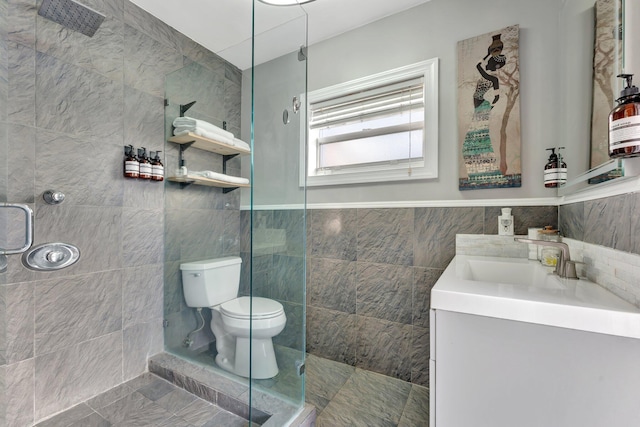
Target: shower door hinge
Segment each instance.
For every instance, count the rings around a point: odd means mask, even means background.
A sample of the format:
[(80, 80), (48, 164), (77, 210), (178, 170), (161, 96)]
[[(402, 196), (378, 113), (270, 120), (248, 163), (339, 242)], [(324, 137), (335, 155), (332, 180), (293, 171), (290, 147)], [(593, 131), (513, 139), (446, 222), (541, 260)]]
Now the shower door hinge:
[(307, 47), (305, 46), (301, 46), (298, 52), (298, 60), (301, 61), (305, 61), (307, 58)]
[(169, 321), (167, 319), (163, 319), (163, 328), (167, 328), (169, 325)]
[(302, 361), (296, 361), (296, 368), (298, 376), (302, 376), (305, 372), (306, 368), (305, 363)]

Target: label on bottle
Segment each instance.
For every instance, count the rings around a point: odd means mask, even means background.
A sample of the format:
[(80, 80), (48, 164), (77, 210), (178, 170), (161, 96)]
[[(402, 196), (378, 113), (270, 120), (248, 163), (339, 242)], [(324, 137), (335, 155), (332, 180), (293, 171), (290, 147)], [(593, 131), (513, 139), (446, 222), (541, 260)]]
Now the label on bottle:
[(610, 150), (625, 148), (640, 145), (640, 116), (634, 116), (632, 117), (626, 117), (611, 121), (609, 127), (609, 146)]
[(152, 171), (150, 163), (140, 163), (140, 178), (145, 179), (150, 179), (152, 175)]
[(125, 175), (129, 177), (138, 177), (139, 175), (139, 162), (134, 160), (127, 160), (129, 161), (125, 161)]
[(164, 176), (164, 167), (161, 165), (152, 165), (152, 178), (153, 180), (162, 181)]
[[(560, 176), (560, 170), (557, 168), (551, 168), (549, 169), (545, 169), (544, 174), (544, 184), (558, 183)], [(565, 181), (566, 179), (566, 168), (565, 170)]]

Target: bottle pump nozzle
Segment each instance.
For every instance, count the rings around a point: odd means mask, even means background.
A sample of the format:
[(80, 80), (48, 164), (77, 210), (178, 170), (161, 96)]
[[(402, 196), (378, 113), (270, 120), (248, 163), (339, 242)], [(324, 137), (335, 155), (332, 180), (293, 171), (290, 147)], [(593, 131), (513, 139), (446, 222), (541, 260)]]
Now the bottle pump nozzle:
[(619, 99), (623, 98), (640, 93), (640, 91), (637, 87), (632, 84), (632, 80), (633, 74), (620, 74), (616, 76), (625, 80), (625, 84), (626, 84), (625, 88), (621, 91)]

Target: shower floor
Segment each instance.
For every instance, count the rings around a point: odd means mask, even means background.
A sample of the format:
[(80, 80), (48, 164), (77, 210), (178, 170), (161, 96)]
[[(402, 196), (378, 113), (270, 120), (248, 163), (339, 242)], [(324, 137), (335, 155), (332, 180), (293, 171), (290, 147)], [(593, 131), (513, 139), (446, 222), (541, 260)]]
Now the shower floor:
[[(306, 354), (305, 400), (316, 407), (316, 427), (427, 427), (429, 423), (429, 389), (397, 379), (312, 355)], [(265, 380), (254, 380), (252, 384), (256, 390), (267, 392), (272, 396), (295, 396), (301, 392), (300, 378), (295, 371), (295, 361), (300, 358), (300, 352), (289, 348), (276, 345), (275, 350), (281, 372), (273, 379)], [(212, 352), (207, 351), (196, 354), (190, 354), (190, 359), (206, 366), (215, 366), (214, 356)]]
[(177, 427), (241, 427), (248, 426), (249, 422), (241, 417), (218, 407), (152, 374), (147, 373), (112, 389), (51, 418), (40, 423), (35, 427), (127, 427), (132, 426)]
[[(429, 389), (396, 379), (311, 355), (306, 356), (306, 402), (316, 407), (316, 427), (420, 427), (429, 425)], [(249, 422), (244, 418), (198, 397), (151, 373), (147, 373), (38, 424), (36, 427), (116, 427), (134, 426), (179, 427), (240, 427), (249, 426)], [(265, 405), (264, 409), (273, 409), (278, 405), (271, 400), (274, 395), (288, 393), (300, 389), (299, 377), (292, 375), (289, 370), (281, 369), (281, 373), (275, 379), (254, 381), (254, 386), (259, 389), (269, 389), (269, 396), (257, 397), (262, 394), (256, 391), (255, 396)], [(276, 349), (279, 362), (284, 358), (295, 359), (295, 352), (285, 348)], [(202, 354), (197, 357), (200, 363), (209, 363), (210, 354)], [(271, 419), (268, 424), (278, 425), (277, 419)], [(233, 391), (244, 397), (242, 388)], [(251, 426), (260, 426), (255, 421)]]

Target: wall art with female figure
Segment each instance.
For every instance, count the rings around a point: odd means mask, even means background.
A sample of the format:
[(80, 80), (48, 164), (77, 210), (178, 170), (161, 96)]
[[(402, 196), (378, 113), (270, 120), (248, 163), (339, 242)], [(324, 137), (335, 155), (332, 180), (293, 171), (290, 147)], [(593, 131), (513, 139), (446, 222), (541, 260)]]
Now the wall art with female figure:
[(521, 152), (519, 90), (519, 26), (515, 25), (490, 33), (458, 42), (458, 133), (460, 140), (460, 158), (459, 190), (517, 187), (521, 187)]

